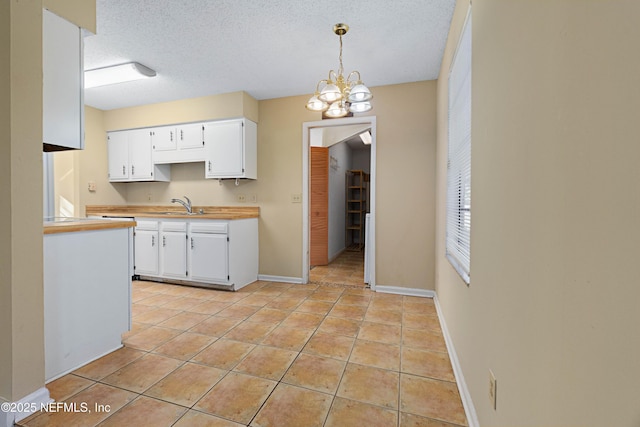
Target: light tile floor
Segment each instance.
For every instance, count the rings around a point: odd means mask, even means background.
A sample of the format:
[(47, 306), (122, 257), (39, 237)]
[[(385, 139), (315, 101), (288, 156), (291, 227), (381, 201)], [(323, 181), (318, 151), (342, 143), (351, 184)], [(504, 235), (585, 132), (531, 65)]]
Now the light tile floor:
[(364, 282), (364, 250), (360, 251), (344, 251), (334, 260), (326, 266), (311, 266), (309, 278), (310, 282), (318, 284), (332, 285), (342, 285), (363, 288), (367, 286)]
[(349, 427), (353, 426), (436, 427), (467, 426), (466, 419), (432, 299), (385, 294), (349, 287), (256, 282), (236, 293), (140, 281), (133, 284), (133, 329), (124, 336), (125, 346), (47, 385), (55, 401), (87, 405), (91, 412), (65, 411), (35, 414), (18, 424), (26, 426), (206, 426)]

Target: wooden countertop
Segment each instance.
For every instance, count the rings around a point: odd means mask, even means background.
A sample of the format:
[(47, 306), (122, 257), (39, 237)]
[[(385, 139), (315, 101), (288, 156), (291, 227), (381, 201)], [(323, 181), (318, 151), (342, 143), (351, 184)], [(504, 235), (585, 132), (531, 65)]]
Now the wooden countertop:
[(99, 230), (125, 228), (136, 227), (136, 221), (100, 220), (90, 220), (80, 219), (82, 220), (54, 222), (45, 221), (43, 225), (43, 234), (65, 233), (72, 232), (79, 232), (93, 230)]
[[(183, 206), (139, 205), (93, 205), (87, 206), (85, 212), (87, 216), (131, 217), (170, 218), (209, 219), (218, 219), (229, 220), (253, 218), (259, 218), (259, 207), (216, 206), (193, 206), (192, 211), (198, 214), (187, 215)], [(166, 212), (172, 212), (168, 216)], [(200, 210), (205, 213), (199, 214)]]

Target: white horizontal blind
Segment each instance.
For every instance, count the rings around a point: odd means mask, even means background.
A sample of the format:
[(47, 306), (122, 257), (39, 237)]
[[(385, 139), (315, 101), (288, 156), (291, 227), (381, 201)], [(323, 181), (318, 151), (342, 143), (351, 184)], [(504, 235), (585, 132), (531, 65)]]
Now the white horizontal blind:
[(471, 216), (471, 77), (471, 13), (469, 13), (462, 34), (449, 74), (448, 148), (447, 179), (446, 245), (446, 256), (456, 270), (469, 285), (470, 279), (470, 238)]

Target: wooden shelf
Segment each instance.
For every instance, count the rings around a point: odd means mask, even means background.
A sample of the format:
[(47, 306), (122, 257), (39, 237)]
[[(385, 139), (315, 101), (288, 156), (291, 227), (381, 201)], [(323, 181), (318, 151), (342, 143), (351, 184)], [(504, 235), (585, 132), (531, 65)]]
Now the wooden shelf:
[(345, 211), (345, 244), (346, 250), (353, 251), (361, 251), (365, 246), (364, 235), (365, 216), (366, 214), (367, 184), (370, 176), (361, 170), (349, 170), (346, 172), (345, 191), (347, 207)]

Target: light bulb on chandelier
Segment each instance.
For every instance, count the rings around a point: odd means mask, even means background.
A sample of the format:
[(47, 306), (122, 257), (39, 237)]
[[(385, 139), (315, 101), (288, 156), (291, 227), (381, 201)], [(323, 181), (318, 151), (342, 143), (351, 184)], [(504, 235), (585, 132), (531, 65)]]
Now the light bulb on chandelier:
[(319, 81), (316, 87), (316, 91), (306, 104), (306, 108), (311, 111), (324, 112), (324, 116), (331, 118), (337, 118), (346, 116), (348, 112), (357, 113), (363, 113), (371, 110), (372, 106), (370, 102), (372, 95), (370, 91), (362, 82), (359, 71), (352, 71), (345, 80), (343, 74), (342, 51), (342, 37), (349, 29), (348, 25), (341, 23), (337, 23), (333, 29), (335, 34), (339, 36), (340, 40), (339, 68), (337, 75), (334, 70), (330, 70), (328, 79)]

